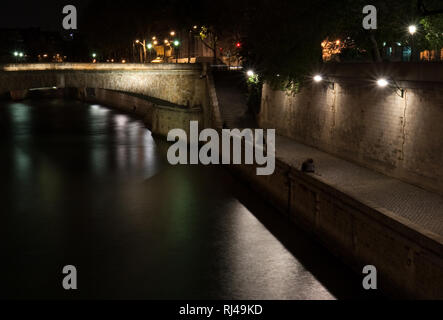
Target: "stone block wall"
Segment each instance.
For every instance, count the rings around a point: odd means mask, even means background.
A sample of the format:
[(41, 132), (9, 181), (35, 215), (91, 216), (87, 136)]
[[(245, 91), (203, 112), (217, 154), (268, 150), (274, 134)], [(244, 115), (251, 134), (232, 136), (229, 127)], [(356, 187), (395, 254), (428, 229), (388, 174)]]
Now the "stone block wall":
[(77, 98), (93, 103), (97, 103), (120, 110), (124, 112), (133, 114), (139, 118), (141, 118), (152, 133), (164, 136), (166, 136), (170, 130), (178, 128), (185, 130), (189, 136), (189, 121), (199, 121), (203, 129), (203, 113), (201, 108), (188, 108), (177, 106), (171, 107), (159, 105), (141, 97), (122, 92), (105, 89), (100, 89), (88, 88), (86, 89), (78, 89), (78, 93)]
[(201, 65), (175, 64), (144, 65), (136, 64), (102, 64), (80, 63), (63, 63), (39, 64), (26, 64), (8, 65), (0, 67), (0, 94), (16, 90), (46, 87), (97, 88), (121, 91), (139, 94), (163, 100), (175, 104), (190, 107), (203, 107), (206, 102), (206, 81), (202, 76), (203, 69)]
[(376, 77), (371, 78), (371, 65), (355, 65), (354, 68), (368, 69), (355, 72), (360, 78), (351, 79), (348, 65), (344, 66), (343, 74), (340, 74), (340, 67), (336, 67), (330, 79), (335, 82), (334, 88), (326, 84), (310, 84), (295, 96), (287, 92), (273, 90), (266, 84), (263, 89), (262, 104), (259, 119), (260, 125), (265, 128), (275, 128), (278, 134), (292, 138), (300, 142), (317, 148), (358, 164), (438, 193), (443, 194), (443, 90), (443, 65), (436, 64), (429, 72), (430, 81), (425, 81), (423, 71), (418, 67), (408, 66), (410, 72), (405, 72), (401, 64), (397, 66), (397, 85), (404, 90), (404, 95), (394, 87), (380, 88), (375, 85)]

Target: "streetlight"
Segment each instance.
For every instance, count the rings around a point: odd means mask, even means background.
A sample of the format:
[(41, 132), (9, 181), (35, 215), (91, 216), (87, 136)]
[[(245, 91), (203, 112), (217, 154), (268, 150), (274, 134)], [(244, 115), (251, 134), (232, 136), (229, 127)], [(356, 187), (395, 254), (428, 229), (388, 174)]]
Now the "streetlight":
[(320, 75), (315, 75), (313, 78), (314, 81), (317, 82), (321, 82), (323, 79), (324, 78)]
[(248, 70), (247, 73), (248, 78), (249, 77), (253, 77), (255, 74), (253, 70)]
[(414, 61), (415, 59), (415, 55), (414, 57), (415, 52), (414, 47), (414, 35), (417, 31), (417, 27), (414, 25), (410, 25), (408, 28), (408, 30), (411, 36), (411, 61)]
[[(135, 42), (136, 44), (140, 44), (142, 47), (143, 51), (141, 52), (140, 53), (140, 62), (145, 62), (146, 60), (147, 53), (146, 50), (147, 45), (146, 44), (146, 40), (141, 41), (138, 39), (136, 39)], [(143, 54), (143, 58), (142, 56)]]
[(409, 33), (412, 35), (414, 35), (417, 31), (417, 27), (414, 25), (410, 25), (408, 28)]
[(175, 36), (175, 31), (171, 31), (170, 34), (171, 36)]
[(405, 93), (405, 89), (399, 86), (399, 84), (395, 81), (396, 80), (391, 78), (388, 80), (385, 78), (381, 78), (377, 80), (377, 84), (380, 88), (384, 88), (389, 86), (399, 97), (404, 98)]
[(325, 83), (327, 84), (329, 89), (331, 90), (335, 90), (335, 82), (328, 77), (324, 77), (324, 76), (320, 74), (317, 74), (312, 77), (312, 78), (314, 82), (319, 83)]
[(19, 58), (20, 56), (20, 58), (23, 57), (23, 53), (21, 52), (16, 51), (14, 52), (13, 53), (13, 54), (15, 58), (16, 62), (18, 62)]
[(148, 42), (147, 47), (149, 51), (149, 63), (151, 60), (151, 51), (153, 47), (152, 43), (149, 43)]
[(176, 49), (175, 51), (176, 59), (176, 63), (178, 63), (178, 48), (180, 44), (179, 40), (175, 40), (174, 39), (173, 44)]
[(382, 88), (386, 87), (389, 83), (385, 78), (381, 78), (377, 80), (377, 85)]

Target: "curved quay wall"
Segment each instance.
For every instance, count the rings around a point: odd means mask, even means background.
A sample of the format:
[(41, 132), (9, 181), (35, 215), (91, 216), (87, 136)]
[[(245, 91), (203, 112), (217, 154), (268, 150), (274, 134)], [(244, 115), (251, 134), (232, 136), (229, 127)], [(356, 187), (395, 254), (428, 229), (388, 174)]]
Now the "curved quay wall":
[(10, 95), (12, 99), (17, 100), (25, 98), (29, 89), (50, 87), (55, 87), (61, 91), (76, 90), (75, 97), (85, 101), (99, 103), (128, 112), (134, 113), (138, 116), (143, 118), (146, 124), (154, 134), (166, 135), (169, 130), (175, 128), (181, 128), (188, 132), (190, 120), (197, 120), (201, 123), (200, 128), (212, 126), (212, 107), (210, 102), (208, 84), (206, 77), (206, 66), (198, 64), (162, 64), (156, 65), (122, 64), (61, 63), (35, 64), (8, 64), (0, 67), (0, 96)]

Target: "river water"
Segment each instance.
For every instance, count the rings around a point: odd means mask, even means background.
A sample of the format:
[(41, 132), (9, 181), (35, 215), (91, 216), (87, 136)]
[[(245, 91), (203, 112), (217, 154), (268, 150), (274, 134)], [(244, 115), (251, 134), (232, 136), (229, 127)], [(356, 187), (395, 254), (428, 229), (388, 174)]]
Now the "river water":
[[(1, 237), (0, 298), (53, 298), (212, 299), (310, 299), (365, 298), (369, 297), (361, 288), (362, 278), (355, 275), (302, 231), (293, 227), (260, 197), (231, 175), (225, 168), (216, 166), (170, 166), (166, 161), (167, 144), (161, 139), (153, 137), (141, 121), (99, 105), (91, 105), (76, 101), (53, 99), (37, 99), (18, 102), (0, 101), (0, 161)], [(78, 290), (65, 291), (62, 286), (62, 269), (67, 264), (77, 268)]]

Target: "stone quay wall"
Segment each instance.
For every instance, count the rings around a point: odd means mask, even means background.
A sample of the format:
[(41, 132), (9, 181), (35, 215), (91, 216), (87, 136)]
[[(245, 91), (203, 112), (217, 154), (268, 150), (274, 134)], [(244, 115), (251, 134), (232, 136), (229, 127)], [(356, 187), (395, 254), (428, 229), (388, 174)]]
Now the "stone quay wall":
[[(443, 84), (443, 64), (439, 63), (412, 64), (400, 63), (388, 64), (342, 64), (326, 66), (321, 72), (326, 79), (334, 83), (311, 83), (297, 94), (275, 90), (268, 85), (264, 85), (259, 122), (261, 127), (277, 129), (277, 133), (347, 160), (434, 192), (443, 194)], [(391, 86), (384, 88), (377, 87), (376, 80), (382, 77), (389, 79)]]

